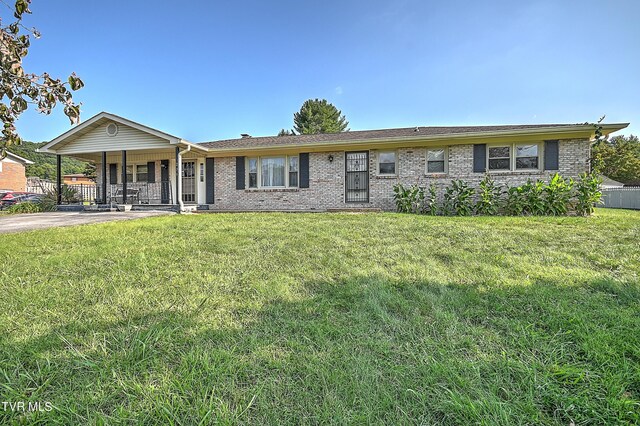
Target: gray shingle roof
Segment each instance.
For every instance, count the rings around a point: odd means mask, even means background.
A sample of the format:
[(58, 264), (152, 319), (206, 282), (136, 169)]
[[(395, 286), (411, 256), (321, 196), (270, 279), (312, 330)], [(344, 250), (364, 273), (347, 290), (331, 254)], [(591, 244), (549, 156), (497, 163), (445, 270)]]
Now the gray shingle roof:
[(300, 145), (319, 143), (344, 142), (370, 139), (375, 140), (426, 136), (449, 135), (470, 133), (521, 130), (568, 126), (575, 126), (575, 124), (533, 124), (531, 125), (508, 125), (474, 126), (438, 127), (418, 127), (372, 130), (353, 131), (338, 133), (286, 136), (272, 136), (231, 139), (198, 143), (200, 145), (213, 149), (262, 147)]

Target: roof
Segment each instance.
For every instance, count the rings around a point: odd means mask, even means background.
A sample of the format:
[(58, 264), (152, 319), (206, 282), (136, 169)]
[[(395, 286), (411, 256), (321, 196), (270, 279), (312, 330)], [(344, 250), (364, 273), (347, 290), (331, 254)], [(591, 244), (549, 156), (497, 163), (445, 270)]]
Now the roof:
[[(64, 146), (79, 137), (90, 132), (106, 122), (114, 121), (168, 141), (168, 145), (178, 145), (204, 153), (224, 155), (239, 155), (256, 150), (266, 153), (299, 148), (315, 151), (330, 149), (349, 149), (358, 145), (372, 147), (399, 146), (417, 146), (421, 144), (448, 143), (479, 143), (503, 141), (515, 138), (534, 140), (577, 138), (592, 138), (595, 131), (593, 124), (586, 123), (576, 124), (531, 124), (475, 126), (430, 126), (354, 131), (308, 135), (247, 137), (198, 143), (192, 143), (180, 138), (107, 112), (101, 112), (54, 139), (38, 150), (39, 152), (64, 153)], [(627, 127), (629, 123), (601, 124), (603, 134), (607, 134)], [(104, 147), (93, 146), (90, 152), (105, 151)]]
[[(360, 141), (406, 140), (474, 136), (493, 136), (523, 133), (545, 132), (558, 133), (565, 131), (593, 131), (593, 124), (526, 124), (524, 125), (497, 125), (483, 126), (417, 127), (354, 131), (307, 135), (272, 136), (260, 137), (248, 137), (199, 143), (198, 145), (206, 147), (211, 150), (226, 149), (238, 149), (295, 146), (300, 146), (329, 143), (339, 144)], [(604, 133), (618, 130), (627, 126), (628, 123), (606, 125), (610, 129), (605, 129)]]
[(36, 151), (41, 152), (55, 153), (57, 145), (66, 143), (89, 132), (104, 123), (110, 121), (125, 125), (165, 140), (171, 144), (176, 144), (190, 146), (197, 149), (204, 149), (204, 148), (175, 136), (111, 113), (103, 111), (86, 120), (64, 133), (60, 135)]
[(601, 178), (602, 178), (602, 182), (601, 186), (606, 187), (622, 187), (625, 185), (622, 183), (614, 180), (606, 176), (602, 175)]
[(11, 157), (14, 161), (17, 161), (24, 164), (25, 165), (33, 164), (33, 162), (29, 160), (12, 153), (8, 151), (6, 151), (6, 155), (7, 157)]

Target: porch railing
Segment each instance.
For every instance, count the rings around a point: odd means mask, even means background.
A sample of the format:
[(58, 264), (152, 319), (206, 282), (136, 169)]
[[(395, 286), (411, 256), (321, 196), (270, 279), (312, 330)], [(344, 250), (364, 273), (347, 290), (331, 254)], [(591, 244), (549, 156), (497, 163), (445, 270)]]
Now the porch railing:
[[(126, 204), (173, 204), (171, 181), (163, 181), (152, 183), (127, 183), (126, 196)], [(124, 189), (122, 184), (111, 184), (107, 186), (107, 196), (106, 203), (122, 204), (124, 201)], [(101, 193), (102, 189), (99, 184), (96, 198), (98, 202), (102, 202), (103, 198)]]

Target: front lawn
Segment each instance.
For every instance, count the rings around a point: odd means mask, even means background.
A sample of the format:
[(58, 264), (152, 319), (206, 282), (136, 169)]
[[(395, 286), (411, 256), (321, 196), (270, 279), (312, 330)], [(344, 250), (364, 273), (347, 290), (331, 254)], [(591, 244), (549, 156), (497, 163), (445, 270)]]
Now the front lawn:
[(0, 401), (51, 401), (53, 410), (27, 414), (0, 407), (0, 423), (22, 420), (64, 424), (238, 424), (386, 423), (391, 424), (619, 424), (640, 422), (640, 212), (600, 210), (591, 218), (430, 217), (394, 214), (220, 214), (171, 216), (0, 236), (0, 325)]

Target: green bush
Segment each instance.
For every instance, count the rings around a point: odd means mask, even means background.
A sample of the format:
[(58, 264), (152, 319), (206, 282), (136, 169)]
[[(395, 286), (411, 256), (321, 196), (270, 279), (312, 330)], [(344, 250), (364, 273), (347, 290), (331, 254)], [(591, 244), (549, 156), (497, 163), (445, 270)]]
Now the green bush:
[(437, 188), (435, 184), (431, 184), (428, 189), (428, 193), (425, 200), (424, 209), (425, 213), (433, 216), (437, 215), (439, 210), (437, 200)]
[(603, 180), (594, 173), (584, 173), (579, 176), (579, 180), (575, 184), (575, 195), (576, 201), (575, 206), (575, 210), (578, 215), (587, 216), (593, 213), (594, 207), (597, 204), (602, 203), (602, 194), (600, 186)]
[(394, 199), (397, 211), (403, 213), (423, 213), (424, 209), (424, 200), (425, 198), (424, 189), (416, 185), (406, 188), (401, 184), (397, 184), (393, 186), (394, 195)]
[(450, 186), (445, 188), (444, 199), (444, 214), (449, 215), (468, 216), (473, 213), (473, 203), (472, 198), (474, 194), (475, 190), (467, 184), (469, 183), (462, 180), (453, 180)]
[(25, 202), (10, 206), (6, 211), (10, 214), (36, 213), (43, 212), (42, 207), (38, 203), (30, 202)]
[(473, 198), (476, 190), (463, 180), (453, 180), (449, 186), (445, 188), (443, 205), (439, 206), (437, 200), (437, 187), (433, 182), (426, 191), (416, 184), (406, 188), (401, 184), (394, 185), (394, 198), (398, 212), (435, 215), (439, 214), (465, 216), (473, 214), (484, 215), (496, 215), (500, 213), (511, 216), (530, 215), (551, 215), (558, 216), (567, 215), (573, 208), (578, 215), (586, 216), (592, 213), (595, 204), (601, 202), (600, 180), (595, 173), (583, 173), (577, 182), (570, 178), (566, 179), (556, 172), (547, 183), (541, 180), (528, 180), (525, 184), (514, 187), (506, 187), (505, 191), (487, 174), (479, 184), (477, 191), (477, 199), (474, 204)]
[(572, 190), (574, 182), (572, 179), (565, 179), (556, 173), (544, 188), (545, 196), (544, 212), (548, 215), (552, 215), (556, 216), (561, 215), (566, 215), (568, 211), (570, 202), (572, 195)]
[(480, 183), (478, 191), (478, 199), (476, 203), (475, 210), (476, 214), (483, 215), (496, 215), (498, 211), (500, 196), (502, 191), (501, 186), (497, 185), (493, 179), (487, 174)]
[(541, 215), (545, 214), (545, 200), (544, 196), (545, 188), (545, 182), (540, 180), (533, 181), (529, 179), (525, 184), (521, 186), (521, 194), (523, 198), (523, 214), (532, 215)]
[(505, 215), (513, 216), (517, 216), (522, 215), (525, 211), (527, 202), (525, 197), (523, 193), (524, 191), (522, 186), (518, 187), (507, 187), (507, 190), (505, 192), (506, 196), (502, 202), (503, 210)]

